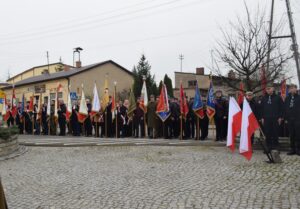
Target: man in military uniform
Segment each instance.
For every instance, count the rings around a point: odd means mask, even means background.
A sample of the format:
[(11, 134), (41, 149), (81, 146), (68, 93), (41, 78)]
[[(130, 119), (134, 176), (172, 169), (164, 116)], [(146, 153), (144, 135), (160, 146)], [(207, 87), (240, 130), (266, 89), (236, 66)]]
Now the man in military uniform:
[(155, 125), (156, 109), (156, 104), (154, 95), (150, 95), (150, 102), (148, 103), (147, 110), (147, 122), (149, 133), (148, 132), (149, 138), (153, 138), (154, 137), (154, 133), (156, 130), (154, 129)]
[(289, 94), (285, 101), (285, 106), (284, 117), (287, 123), (289, 129), (290, 139), (290, 151), (286, 154), (291, 155), (297, 154), (300, 155), (300, 104), (300, 98), (297, 92), (297, 86), (293, 84), (289, 86)]
[(133, 113), (134, 114), (133, 117), (133, 124), (135, 136), (135, 138), (138, 138), (139, 136), (139, 132), (141, 129), (141, 137), (145, 136), (144, 135), (144, 112), (141, 108), (139, 104), (140, 104), (139, 99), (137, 101), (136, 108)]
[(49, 107), (47, 107), (47, 103), (44, 103), (42, 109), (42, 115), (41, 115), (43, 130), (43, 135), (48, 135), (48, 128), (47, 113), (47, 108), (51, 108)]
[(59, 136), (65, 136), (66, 132), (66, 106), (63, 101), (64, 100), (59, 100), (59, 106), (57, 114), (58, 114), (58, 120), (60, 131)]
[(264, 127), (264, 131), (266, 136), (266, 140), (269, 151), (275, 149), (275, 150), (279, 148), (278, 135), (279, 127), (282, 121), (283, 115), (283, 102), (280, 96), (276, 95), (274, 92), (274, 88), (272, 85), (268, 85), (267, 90), (266, 88), (267, 93), (263, 98), (261, 102), (261, 118), (260, 120)]
[(227, 134), (227, 124), (228, 110), (228, 106), (227, 102), (223, 97), (222, 92), (223, 91), (220, 90), (216, 91), (215, 108), (215, 114), (214, 118), (216, 127), (216, 141), (225, 141)]
[(85, 121), (84, 122), (84, 126), (85, 136), (89, 137), (92, 136), (92, 132), (93, 128), (92, 125), (92, 121), (90, 117), (90, 113), (91, 113), (92, 106), (89, 99), (87, 99), (86, 102), (87, 105), (88, 115)]
[(190, 98), (190, 100), (188, 104), (189, 108), (188, 117), (187, 117), (189, 121), (190, 127), (190, 135), (193, 140), (195, 137), (195, 132), (196, 120), (196, 116), (193, 110), (193, 108), (194, 98)]

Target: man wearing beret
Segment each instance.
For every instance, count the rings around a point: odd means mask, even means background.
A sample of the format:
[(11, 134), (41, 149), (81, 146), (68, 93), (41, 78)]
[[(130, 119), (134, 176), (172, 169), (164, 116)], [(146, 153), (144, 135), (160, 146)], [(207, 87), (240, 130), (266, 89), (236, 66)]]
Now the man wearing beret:
[(266, 141), (269, 151), (274, 150), (278, 150), (279, 147), (278, 136), (279, 127), (282, 121), (283, 117), (283, 102), (280, 96), (276, 95), (274, 92), (274, 88), (272, 85), (268, 85), (266, 90), (267, 94), (262, 98), (261, 105), (261, 118), (260, 120), (264, 128), (264, 130), (266, 137)]
[(297, 86), (293, 84), (291, 84), (289, 88), (289, 94), (286, 99), (285, 102), (285, 108), (284, 115), (289, 129), (290, 141), (290, 151), (286, 154), (291, 155), (297, 154), (300, 155), (300, 143), (299, 139), (300, 135), (300, 98), (298, 95), (297, 90)]

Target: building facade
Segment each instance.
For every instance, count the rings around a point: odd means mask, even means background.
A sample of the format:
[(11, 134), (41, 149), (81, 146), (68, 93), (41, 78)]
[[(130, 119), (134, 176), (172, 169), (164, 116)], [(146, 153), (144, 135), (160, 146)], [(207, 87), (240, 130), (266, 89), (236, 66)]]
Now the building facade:
[[(62, 85), (58, 93), (58, 98), (60, 98), (67, 102), (68, 88), (70, 88), (70, 92), (79, 99), (80, 97), (83, 85), (85, 94), (87, 98), (92, 98), (94, 85), (96, 83), (100, 98), (102, 94), (103, 96), (105, 79), (107, 78), (108, 82), (109, 94), (111, 95), (114, 89), (114, 82), (117, 82), (117, 92), (129, 91), (133, 83), (133, 78), (132, 73), (120, 65), (111, 60), (94, 64), (78, 68), (71, 68), (68, 70), (49, 74), (45, 73), (41, 75), (28, 78), (14, 83), (15, 89), (16, 99), (20, 102), (24, 93), (25, 100), (29, 101), (30, 97), (34, 96), (37, 102), (41, 97), (43, 103), (48, 101), (48, 99), (54, 100), (56, 98), (57, 86)], [(12, 96), (12, 85), (10, 85), (2, 88), (9, 100)]]
[(196, 72), (195, 73), (183, 72), (175, 72), (175, 81), (174, 96), (178, 98), (179, 98), (180, 92), (180, 87), (181, 81), (185, 93), (188, 98), (190, 98), (194, 97), (195, 93), (196, 84), (198, 81), (198, 88), (200, 89), (200, 93), (203, 101), (206, 101), (207, 95), (208, 90), (210, 85), (210, 79), (212, 79), (214, 91), (220, 90), (223, 92), (224, 97), (234, 96), (234, 97), (239, 93), (235, 90), (234, 90), (227, 85), (220, 77), (216, 76), (205, 75), (203, 66), (200, 68), (196, 68)]
[(72, 66), (67, 65), (60, 62), (56, 63), (54, 63), (47, 65), (36, 66), (22, 72), (8, 79), (7, 82), (10, 84), (16, 83), (23, 80), (37, 76), (39, 76), (45, 74), (51, 74), (63, 71), (68, 71)]

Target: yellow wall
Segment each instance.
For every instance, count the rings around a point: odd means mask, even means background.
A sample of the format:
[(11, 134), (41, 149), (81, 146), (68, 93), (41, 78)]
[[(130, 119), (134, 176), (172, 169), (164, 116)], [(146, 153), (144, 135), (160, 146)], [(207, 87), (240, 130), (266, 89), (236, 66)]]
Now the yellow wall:
[[(66, 102), (67, 100), (67, 91), (68, 83), (67, 79), (60, 79), (58, 80), (48, 81), (35, 84), (32, 84), (19, 87), (15, 87), (15, 91), (16, 97), (19, 101), (22, 101), (22, 96), (24, 92), (25, 100), (28, 101), (32, 95), (37, 96), (41, 95), (40, 94), (34, 92), (34, 86), (38, 85), (42, 85), (45, 84), (46, 89), (46, 93), (42, 93), (42, 98), (46, 97), (48, 97), (50, 93), (55, 93), (56, 91), (56, 89), (59, 83), (63, 86), (62, 90), (63, 94), (63, 98)], [(10, 90), (4, 90), (5, 94), (6, 92), (7, 99), (11, 99), (12, 95), (12, 89), (8, 89)], [(44, 102), (43, 99), (42, 100), (42, 102)]]
[[(48, 66), (44, 66), (40, 67), (36, 67), (24, 72), (13, 78), (7, 81), (8, 83), (12, 84), (22, 80), (27, 79), (32, 77), (41, 75), (43, 71), (48, 69)], [(57, 70), (61, 65), (62, 69), (64, 69), (64, 65), (59, 63), (57, 64), (53, 64), (49, 65), (49, 73), (51, 74), (57, 72)]]
[(114, 88), (114, 81), (118, 82), (117, 83), (117, 92), (122, 92), (122, 90), (127, 90), (128, 92), (131, 87), (133, 83), (133, 77), (118, 67), (110, 63), (109, 63), (93, 69), (92, 69), (80, 74), (75, 75), (70, 78), (71, 90), (72, 92), (76, 92), (80, 97), (81, 93), (81, 84), (85, 85), (84, 86), (84, 90), (86, 97), (91, 97), (92, 99), (94, 84), (96, 80), (97, 87), (99, 96), (102, 97), (104, 90), (104, 82), (107, 73), (108, 75), (109, 94), (112, 95)]
[[(70, 77), (70, 81), (71, 87), (70, 92), (76, 92), (79, 97), (81, 94), (81, 84), (84, 84), (84, 89), (86, 97), (92, 98), (93, 94), (94, 83), (96, 82), (100, 99), (104, 91), (104, 87), (105, 75), (108, 74), (109, 95), (112, 95), (114, 88), (114, 81), (117, 81), (117, 92), (121, 92), (125, 90), (129, 91), (133, 83), (133, 77), (120, 68), (110, 63), (101, 66)], [(63, 95), (63, 99), (66, 104), (67, 100), (68, 84), (68, 79), (59, 79), (59, 80), (40, 82), (41, 83), (32, 84), (15, 88), (16, 93), (16, 97), (21, 101), (23, 93), (27, 102), (33, 94), (34, 86), (41, 85), (45, 84), (47, 92), (42, 94), (42, 98), (49, 95), (49, 92), (54, 93), (59, 82), (63, 87), (62, 91)], [(8, 99), (10, 99), (12, 94), (12, 89), (4, 90), (6, 94)], [(40, 94), (35, 94), (33, 95), (37, 96)]]

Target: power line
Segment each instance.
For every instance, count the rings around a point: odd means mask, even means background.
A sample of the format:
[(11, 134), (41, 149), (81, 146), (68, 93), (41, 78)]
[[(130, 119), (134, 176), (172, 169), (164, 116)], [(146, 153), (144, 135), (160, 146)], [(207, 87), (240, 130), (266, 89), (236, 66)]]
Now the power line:
[(137, 9), (127, 12), (123, 12), (118, 14), (105, 17), (99, 19), (95, 19), (90, 21), (85, 21), (87, 22), (69, 24), (69, 26), (60, 26), (52, 29), (46, 28), (47, 29), (41, 31), (33, 32), (26, 33), (22, 35), (18, 35), (6, 37), (2, 37), (1, 40), (8, 40), (14, 38), (22, 37), (27, 36), (32, 36), (39, 35), (47, 33), (48, 34), (54, 32), (54, 33), (60, 30), (62, 31), (75, 28), (79, 29), (80, 26), (83, 26), (83, 28), (90, 25), (96, 25), (100, 22), (103, 22), (115, 19), (126, 16), (132, 16), (132, 14), (137, 14), (143, 12), (147, 12), (147, 11), (156, 9), (162, 7), (174, 4), (175, 3), (182, 1), (183, 0), (173, 0), (157, 4), (142, 8)]
[(142, 17), (145, 17), (164, 12), (171, 12), (175, 10), (176, 9), (182, 9), (182, 8), (197, 4), (202, 2), (196, 1), (195, 1), (182, 5), (162, 10), (153, 12), (152, 13), (142, 14), (138, 16), (131, 17), (112, 22), (99, 25), (98, 26), (97, 28), (94, 27), (96, 26), (87, 26), (83, 28), (78, 28), (78, 27), (72, 30), (70, 30), (66, 32), (62, 32), (56, 31), (56, 33), (51, 34), (49, 33), (44, 35), (40, 35), (39, 37), (32, 38), (34, 37), (29, 37), (22, 40), (14, 41), (7, 41), (1, 42), (1, 45), (7, 45), (11, 43), (21, 43), (25, 41), (36, 40), (40, 39), (44, 39), (46, 37), (51, 37), (66, 34), (72, 32), (80, 32), (84, 29), (85, 30), (92, 29), (99, 29), (99, 27), (101, 27), (110, 26), (114, 24), (125, 22), (125, 21), (136, 20)]

